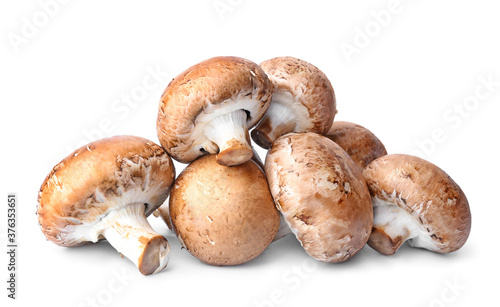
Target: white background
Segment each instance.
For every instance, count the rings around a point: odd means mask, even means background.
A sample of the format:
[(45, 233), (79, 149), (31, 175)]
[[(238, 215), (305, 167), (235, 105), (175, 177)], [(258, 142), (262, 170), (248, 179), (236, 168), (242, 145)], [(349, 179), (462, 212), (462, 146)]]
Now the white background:
[[(388, 0), (364, 1), (252, 1), (248, 0), (190, 1), (71, 1), (44, 9), (41, 1), (3, 1), (0, 5), (0, 50), (1, 160), (3, 164), (0, 185), (2, 246), (0, 255), (1, 305), (84, 306), (127, 306), (295, 306), (498, 306), (498, 219), (500, 208), (497, 195), (499, 179), (498, 146), (500, 85), (482, 89), (481, 78), (500, 81), (499, 4), (494, 1), (401, 1), (393, 4)], [(415, 153), (440, 166), (461, 186), (469, 199), (473, 220), (469, 242), (457, 252), (445, 256), (404, 246), (395, 256), (383, 256), (366, 247), (349, 262), (338, 264), (326, 264), (312, 261), (292, 236), (272, 244), (258, 259), (237, 267), (214, 267), (203, 264), (182, 249), (174, 235), (157, 218), (149, 217), (153, 226), (167, 237), (172, 247), (170, 263), (162, 273), (144, 278), (128, 259), (123, 259), (106, 242), (78, 248), (63, 248), (46, 241), (38, 226), (35, 212), (38, 189), (51, 168), (71, 151), (95, 138), (123, 134), (139, 135), (158, 142), (155, 126), (159, 98), (168, 81), (188, 67), (211, 56), (235, 55), (259, 62), (275, 56), (290, 55), (309, 61), (325, 72), (335, 87), (339, 112), (336, 119), (356, 122), (372, 130), (385, 144), (390, 153)], [(7, 259), (5, 251), (6, 201), (8, 192), (18, 193), (18, 301), (6, 299)], [(342, 51), (348, 44), (357, 52), (348, 56)], [(160, 70), (154, 80), (150, 70)], [(178, 174), (183, 166), (176, 163)]]

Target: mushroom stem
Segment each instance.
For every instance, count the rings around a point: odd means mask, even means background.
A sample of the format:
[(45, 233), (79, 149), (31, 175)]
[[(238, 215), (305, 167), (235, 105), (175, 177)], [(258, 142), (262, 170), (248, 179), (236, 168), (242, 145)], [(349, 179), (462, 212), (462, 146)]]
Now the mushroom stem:
[(400, 207), (391, 202), (372, 197), (374, 218), (372, 232), (368, 241), (368, 245), (383, 255), (392, 255), (399, 249), (402, 244), (408, 240), (411, 246), (425, 248), (433, 250), (432, 244), (426, 230), (422, 226), (416, 219), (416, 218)]
[[(222, 165), (228, 166), (239, 165), (249, 160), (253, 156), (253, 152), (249, 142), (249, 137), (247, 123), (247, 115), (245, 111), (240, 109), (229, 113), (218, 116), (209, 122), (205, 127), (204, 134), (205, 132), (206, 137), (218, 146), (219, 150), (217, 157), (217, 162)], [(207, 149), (210, 153), (214, 154), (217, 152), (211, 152), (210, 149)]]
[(399, 248), (408, 238), (409, 232), (403, 232), (403, 235), (389, 235), (386, 231), (385, 227), (381, 226), (375, 227), (374, 225), (372, 232), (368, 241), (368, 245), (380, 253), (384, 255), (393, 255)]
[(112, 211), (101, 220), (107, 225), (102, 234), (115, 249), (134, 263), (143, 275), (153, 274), (161, 271), (167, 265), (169, 257), (170, 249), (168, 242), (165, 238), (154, 231), (148, 222), (145, 215), (145, 207), (143, 203), (134, 203)]
[(269, 107), (263, 118), (251, 134), (254, 141), (260, 146), (266, 149), (269, 149), (274, 141), (282, 135), (293, 131), (296, 124), (296, 119), (295, 114), (290, 106), (273, 98)]

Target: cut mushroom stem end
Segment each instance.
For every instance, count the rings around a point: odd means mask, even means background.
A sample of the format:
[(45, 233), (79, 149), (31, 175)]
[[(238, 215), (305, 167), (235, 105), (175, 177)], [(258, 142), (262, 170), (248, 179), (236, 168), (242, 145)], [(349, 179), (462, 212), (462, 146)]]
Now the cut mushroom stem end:
[[(249, 137), (247, 123), (247, 113), (243, 110), (238, 110), (222, 115), (215, 118), (208, 123), (205, 128), (205, 134), (207, 138), (217, 145), (219, 149), (216, 160), (220, 164), (226, 166), (232, 166), (241, 164), (251, 159), (253, 155), (253, 151), (248, 141)], [(216, 153), (209, 150), (206, 150), (213, 154)]]
[(408, 235), (404, 236), (399, 236), (393, 237), (389, 235), (385, 232), (383, 227), (374, 227), (368, 241), (368, 245), (380, 253), (384, 255), (393, 255), (399, 248), (408, 238), (409, 232), (404, 232)]
[(143, 275), (148, 275), (157, 273), (164, 269), (168, 263), (170, 252), (170, 247), (168, 241), (162, 236), (155, 232), (147, 221), (144, 210), (144, 204), (140, 203), (135, 203), (110, 212), (102, 221), (108, 225), (102, 234), (115, 249), (134, 263)]
[(272, 146), (272, 144), (277, 138), (286, 133), (293, 132), (296, 124), (296, 120), (295, 115), (289, 106), (273, 99), (268, 110), (259, 124), (252, 132), (252, 138), (257, 144), (263, 148), (268, 149)]

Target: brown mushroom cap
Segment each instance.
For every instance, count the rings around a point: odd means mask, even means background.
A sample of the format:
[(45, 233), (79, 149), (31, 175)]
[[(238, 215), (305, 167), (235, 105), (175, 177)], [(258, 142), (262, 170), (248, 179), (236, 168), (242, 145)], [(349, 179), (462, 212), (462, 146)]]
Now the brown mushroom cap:
[(214, 155), (209, 155), (200, 158), (189, 164), (176, 180), (170, 196), (170, 215), (178, 238), (191, 254), (203, 262), (214, 265), (237, 265), (248, 261), (260, 255), (271, 242), (277, 232), (279, 224), (279, 217), (270, 194), (265, 176), (258, 166), (251, 160), (238, 166), (228, 167), (219, 165)]
[(377, 158), (388, 154), (383, 144), (371, 131), (360, 125), (349, 122), (341, 121), (335, 121), (326, 135), (327, 137), (332, 140), (345, 150), (362, 171), (366, 165)]
[(288, 224), (301, 243), (307, 253), (316, 259), (325, 262), (339, 262), (347, 260), (359, 251), (366, 243), (370, 234), (373, 216), (369, 191), (357, 166), (342, 148), (326, 137), (313, 133), (291, 133), (280, 137), (275, 141), (266, 158), (266, 174), (275, 204), (284, 216)]
[(364, 169), (363, 173), (373, 198), (374, 210), (374, 229), (369, 241), (370, 246), (382, 253), (388, 255), (395, 253), (400, 246), (408, 239), (411, 246), (424, 248), (439, 253), (447, 253), (455, 251), (464, 245), (470, 232), (471, 224), (471, 215), (467, 199), (460, 187), (441, 169), (428, 161), (409, 155), (394, 154), (381, 157), (373, 161)]
[[(153, 231), (144, 218), (164, 202), (175, 179), (175, 171), (170, 157), (160, 146), (143, 138), (131, 136), (115, 136), (90, 143), (75, 151), (54, 167), (43, 183), (39, 192), (37, 212), (41, 229), (47, 239), (61, 246), (77, 246), (103, 239), (107, 230), (120, 227), (114, 219), (121, 220), (125, 224), (128, 215), (141, 215), (129, 217), (141, 225), (128, 225), (137, 229), (130, 231), (139, 234), (137, 245), (144, 253), (131, 260), (135, 262), (143, 274), (149, 274), (155, 271), (162, 260), (157, 258), (168, 256), (156, 254), (162, 251), (168, 254), (168, 243), (164, 238)], [(155, 256), (148, 255), (153, 252)]]
[(313, 132), (324, 135), (330, 128), (337, 112), (335, 95), (333, 87), (325, 74), (315, 66), (305, 61), (292, 57), (277, 57), (260, 63), (260, 65), (274, 85), (275, 89), (270, 107), (258, 125), (251, 133), (254, 141), (260, 146), (267, 149), (279, 136), (291, 132)]
[[(172, 222), (171, 220), (169, 206), (169, 204), (170, 203), (166, 202), (162, 205), (153, 213), (155, 217), (161, 217), (166, 224), (169, 229), (173, 230)], [(254, 147), (252, 146), (253, 155), (251, 159), (251, 160), (257, 164), (262, 171), (264, 171), (264, 165)], [(278, 232), (276, 239), (278, 239), (285, 236), (289, 233), (289, 228), (287, 232), (287, 227), (286, 225), (282, 225), (280, 221), (280, 229)], [(281, 231), (283, 233), (278, 233)]]
[[(253, 127), (261, 118), (269, 106), (273, 90), (272, 84), (261, 68), (256, 64), (248, 60), (236, 57), (216, 57), (204, 61), (189, 68), (173, 79), (165, 90), (160, 101), (157, 123), (157, 132), (161, 144), (173, 158), (180, 162), (187, 163), (206, 153), (215, 154), (219, 153), (218, 162), (224, 165), (237, 165), (250, 159), (253, 153), (247, 141), (249, 128)], [(214, 132), (208, 129), (220, 129)]]

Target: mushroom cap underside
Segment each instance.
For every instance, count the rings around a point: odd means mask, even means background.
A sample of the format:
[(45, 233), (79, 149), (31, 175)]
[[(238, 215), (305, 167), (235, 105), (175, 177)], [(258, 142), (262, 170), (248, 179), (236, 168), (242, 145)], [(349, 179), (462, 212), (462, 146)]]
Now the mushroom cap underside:
[(314, 132), (323, 135), (327, 133), (331, 126), (337, 112), (335, 93), (332, 85), (327, 76), (318, 68), (312, 64), (300, 59), (288, 56), (283, 57), (277, 57), (264, 61), (260, 65), (274, 85), (276, 96), (284, 94), (306, 108), (308, 114), (307, 118), (301, 118), (297, 120), (294, 132)]
[(109, 212), (132, 203), (144, 203), (146, 216), (161, 205), (167, 197), (171, 186), (175, 178), (175, 169), (169, 156), (160, 146), (146, 139), (133, 136), (116, 136), (93, 142), (78, 149), (64, 159), (54, 167), (44, 181), (39, 191), (37, 212), (39, 223), (43, 232), (48, 239), (59, 245), (70, 246), (81, 245), (85, 243), (80, 235), (74, 237), (72, 233), (81, 232), (85, 226), (89, 229)]
[(157, 122), (157, 133), (161, 144), (174, 159), (184, 163), (190, 162), (207, 153), (206, 146), (217, 146), (207, 138), (203, 131), (205, 125), (218, 116), (239, 110), (244, 110), (247, 114), (247, 124), (248, 130), (257, 123), (268, 108), (274, 88), (264, 71), (256, 64), (246, 59), (235, 57), (215, 57), (199, 63), (189, 68), (172, 80), (165, 90), (160, 100)]
[(409, 155), (397, 154), (391, 154), (379, 158), (370, 163), (364, 170), (363, 174), (373, 197), (393, 204), (401, 208), (421, 224), (434, 243), (436, 252), (446, 253), (459, 249), (466, 241), (470, 232), (471, 224), (471, 215), (467, 198), (459, 186), (450, 176), (437, 166), (423, 159)]

